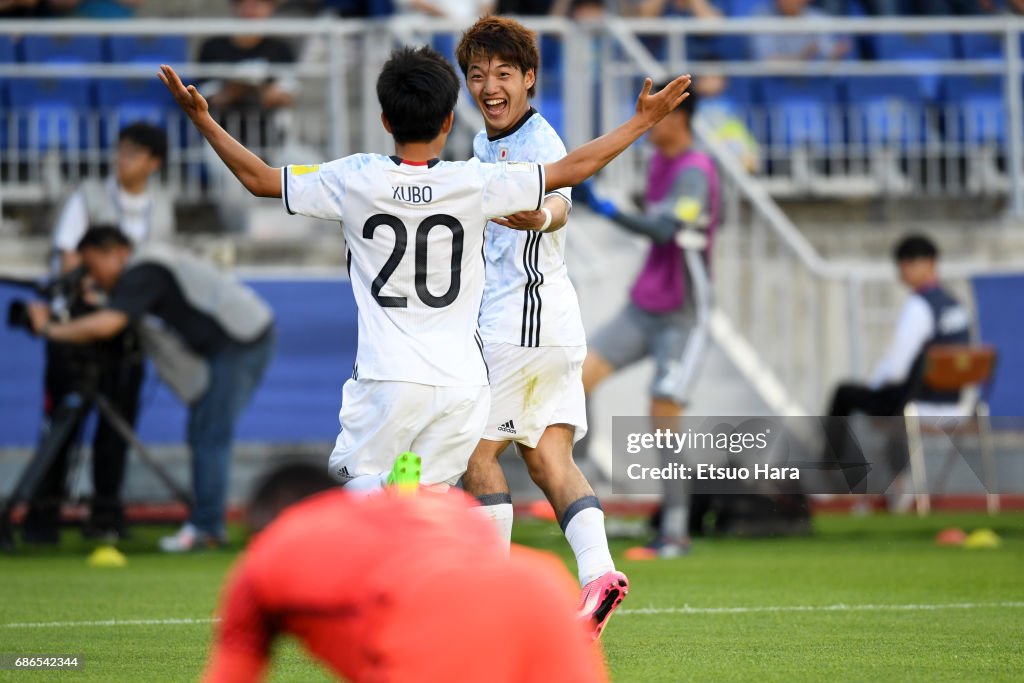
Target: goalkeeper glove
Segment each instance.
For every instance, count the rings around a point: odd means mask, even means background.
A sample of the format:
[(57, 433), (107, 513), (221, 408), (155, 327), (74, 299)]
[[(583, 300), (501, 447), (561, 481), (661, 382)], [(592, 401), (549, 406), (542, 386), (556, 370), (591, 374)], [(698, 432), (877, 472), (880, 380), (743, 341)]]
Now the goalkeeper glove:
[(595, 192), (592, 180), (587, 180), (578, 187), (582, 194), (582, 198), (592, 211), (608, 218), (614, 218), (619, 212), (614, 202), (600, 196)]

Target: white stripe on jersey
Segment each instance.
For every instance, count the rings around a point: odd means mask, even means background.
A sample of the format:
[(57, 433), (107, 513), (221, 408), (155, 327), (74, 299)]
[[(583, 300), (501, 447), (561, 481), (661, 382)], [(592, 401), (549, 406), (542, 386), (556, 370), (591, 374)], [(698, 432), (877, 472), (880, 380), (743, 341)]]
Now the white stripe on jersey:
[[(568, 276), (565, 261), (566, 229), (548, 233), (516, 231), (490, 222), (485, 238), (486, 280), (480, 316), (480, 331), (484, 341), (507, 343), (530, 347), (547, 346), (579, 346), (585, 344), (585, 336), (576, 293)], [(474, 139), (474, 155), (483, 162), (506, 160), (549, 163), (566, 156), (565, 148), (554, 129), (533, 109), (510, 133), (493, 140), (488, 139), (483, 130)], [(558, 194), (571, 206), (571, 188), (563, 188), (548, 194)]]
[(480, 256), (487, 219), (539, 208), (544, 196), (544, 174), (542, 165), (527, 163), (436, 162), (415, 166), (383, 155), (358, 154), (317, 166), (286, 166), (282, 171), (282, 198), (287, 212), (341, 222), (348, 246), (348, 266), (358, 310), (358, 346), (356, 362), (359, 378), (413, 382), (437, 386), (470, 386), (488, 383), (476, 329), (484, 282), (484, 265)]

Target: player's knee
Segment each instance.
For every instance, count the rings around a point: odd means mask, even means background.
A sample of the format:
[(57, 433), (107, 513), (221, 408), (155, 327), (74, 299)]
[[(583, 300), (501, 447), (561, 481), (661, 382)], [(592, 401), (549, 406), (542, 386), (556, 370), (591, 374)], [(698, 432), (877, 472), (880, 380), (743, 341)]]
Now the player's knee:
[(614, 370), (611, 364), (602, 356), (598, 353), (589, 349), (582, 368), (582, 379), (585, 393), (590, 393), (593, 389), (610, 375)]
[(685, 406), (672, 399), (664, 398), (653, 398), (651, 402), (651, 416), (657, 421), (661, 421), (669, 423), (665, 428), (673, 428), (675, 419), (683, 415), (685, 410)]
[(557, 474), (557, 468), (550, 454), (535, 450), (528, 455), (524, 455), (524, 460), (527, 466), (529, 475), (534, 482), (536, 484), (543, 489), (555, 479)]
[(566, 457), (560, 454), (535, 449), (528, 454), (523, 455), (532, 481), (544, 490), (565, 479), (570, 468), (575, 467), (570, 456)]

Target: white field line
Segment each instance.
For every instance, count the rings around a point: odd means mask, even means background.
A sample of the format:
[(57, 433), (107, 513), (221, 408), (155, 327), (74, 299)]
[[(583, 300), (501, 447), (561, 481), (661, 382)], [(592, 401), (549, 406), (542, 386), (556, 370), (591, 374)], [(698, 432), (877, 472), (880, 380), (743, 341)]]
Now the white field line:
[[(975, 609), (1003, 609), (1024, 608), (1024, 602), (1004, 601), (1002, 602), (971, 603), (909, 604), (853, 604), (773, 606), (741, 607), (692, 607), (688, 606), (663, 608), (653, 607), (619, 609), (617, 615), (704, 614), (733, 614), (791, 612), (845, 612), (868, 611), (930, 611), (950, 609), (966, 610)], [(218, 618), (149, 619), (121, 620), (116, 619), (87, 621), (17, 622), (0, 624), (0, 628), (15, 629), (93, 627), (207, 625), (219, 622)]]
[(82, 621), (24, 622), (2, 623), (0, 627), (10, 629), (64, 628), (81, 627), (107, 627), (140, 626), (207, 625), (218, 622), (219, 618), (170, 618), (168, 619), (142, 619), (122, 620), (118, 619), (104, 620)]
[(1024, 602), (1002, 602), (974, 603), (908, 604), (854, 604), (771, 606), (739, 607), (693, 607), (689, 606), (661, 608), (657, 607), (619, 609), (616, 614), (620, 615), (701, 614), (731, 614), (797, 612), (915, 611), (930, 611), (952, 609), (966, 610), (975, 609), (1001, 609), (1024, 608)]

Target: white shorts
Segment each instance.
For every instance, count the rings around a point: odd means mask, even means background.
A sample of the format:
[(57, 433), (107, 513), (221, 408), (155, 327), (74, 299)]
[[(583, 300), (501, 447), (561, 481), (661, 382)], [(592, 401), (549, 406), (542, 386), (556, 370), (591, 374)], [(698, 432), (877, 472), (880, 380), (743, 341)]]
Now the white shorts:
[(574, 442), (583, 438), (587, 431), (585, 400), (582, 381), (582, 367), (586, 354), (586, 346), (562, 347), (524, 347), (513, 344), (494, 342), (484, 343), (484, 352), (491, 388), (491, 409), (482, 438), (493, 441), (512, 441), (531, 448), (536, 447), (546, 427), (557, 424), (567, 424), (575, 427)]
[(412, 451), (422, 458), (421, 483), (425, 485), (444, 484), (454, 485), (465, 471), (470, 457), (481, 436), (490, 405), (489, 386), (433, 386), (404, 382), (349, 379), (344, 385), (342, 405), (339, 415), (341, 429), (329, 461), (329, 473), (344, 484), (356, 476), (382, 474), (390, 471), (397, 456), (404, 451)]

